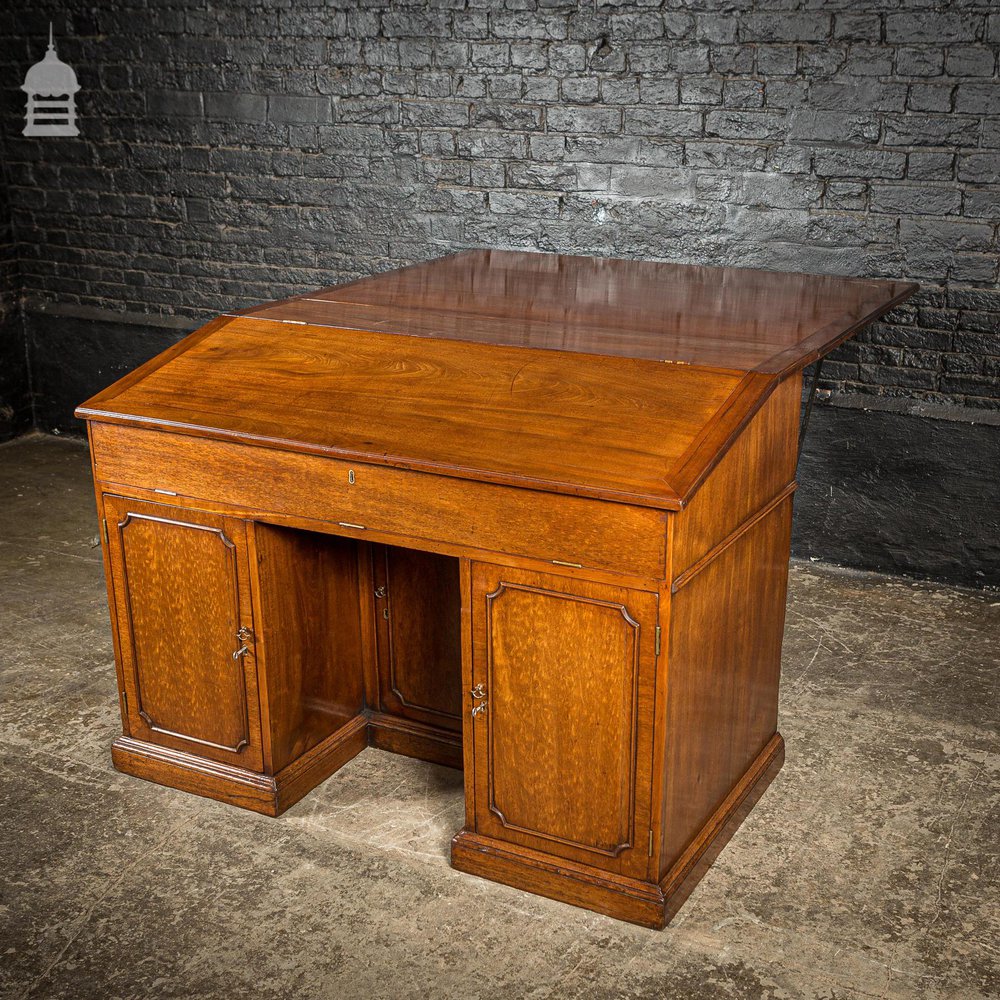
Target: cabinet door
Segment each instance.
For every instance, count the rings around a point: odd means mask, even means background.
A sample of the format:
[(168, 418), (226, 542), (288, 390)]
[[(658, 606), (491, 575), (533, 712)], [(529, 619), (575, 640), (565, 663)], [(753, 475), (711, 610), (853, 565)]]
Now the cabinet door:
[(461, 731), (461, 601), (458, 559), (443, 555), (390, 546), (372, 545), (377, 637), (378, 676), (380, 705), (383, 711), (456, 732)]
[(648, 865), (651, 741), (658, 597), (654, 594), (569, 578), (476, 563), (473, 568), (473, 688), (469, 702), (475, 763), (475, 822), (479, 833), (616, 872), (644, 878)]
[(130, 736), (240, 767), (261, 769), (259, 709), (246, 552), (245, 524), (239, 519), (111, 496), (105, 498), (111, 569)]

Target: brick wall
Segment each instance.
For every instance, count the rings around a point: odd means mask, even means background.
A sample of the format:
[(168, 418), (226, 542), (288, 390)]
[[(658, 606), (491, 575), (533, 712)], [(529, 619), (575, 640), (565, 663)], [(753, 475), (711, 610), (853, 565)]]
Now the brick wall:
[[(846, 0), (706, 0), (561, 3), (557, 0), (445, 0), (398, 2), (119, 2), (102, 4), (40, 0), (30, 11), (0, 11), (2, 103), (14, 218), (29, 309), (58, 300), (64, 307), (199, 317), (469, 246), (496, 246), (918, 279), (925, 287), (919, 298), (841, 349), (825, 370), (836, 389), (1000, 409), (1000, 301), (997, 244), (1000, 209), (1000, 13), (994, 0), (850, 2)], [(41, 57), (49, 18), (54, 21), (60, 55), (75, 66), (82, 85), (80, 139), (22, 139), (23, 95), (17, 90), (27, 65)]]
[(18, 306), (21, 286), (16, 245), (14, 241), (7, 188), (0, 170), (0, 441), (4, 441), (28, 429), (31, 424), (31, 410), (23, 322)]

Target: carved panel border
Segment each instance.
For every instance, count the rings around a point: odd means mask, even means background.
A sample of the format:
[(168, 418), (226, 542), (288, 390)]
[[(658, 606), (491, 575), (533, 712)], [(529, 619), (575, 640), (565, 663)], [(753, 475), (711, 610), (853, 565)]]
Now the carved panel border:
[(495, 591), (486, 595), (486, 657), (487, 691), (492, 693), (494, 676), (493, 649), (493, 607), (504, 593), (516, 590), (553, 598), (603, 607), (619, 613), (632, 632), (632, 668), (630, 688), (630, 743), (627, 761), (628, 769), (627, 785), (628, 794), (625, 838), (610, 850), (510, 822), (496, 802), (494, 776), (494, 712), (487, 713), (487, 803), (489, 809), (506, 829), (614, 859), (635, 845), (635, 812), (638, 735), (638, 689), (640, 673), (640, 623), (632, 617), (626, 606), (620, 603), (531, 585), (500, 581)]
[(249, 745), (249, 728), (245, 668), (240, 669), (240, 683), (237, 687), (240, 704), (240, 716), (243, 726), (243, 734), (234, 746), (225, 745), (159, 726), (143, 706), (131, 592), (128, 580), (128, 561), (125, 540), (125, 529), (134, 521), (148, 521), (178, 527), (204, 531), (217, 536), (227, 550), (226, 555), (232, 574), (231, 591), (235, 623), (240, 621), (239, 590), (239, 580), (235, 543), (227, 536), (222, 528), (130, 511), (117, 524), (122, 567), (133, 681), (137, 701), (135, 711), (151, 731), (169, 737), (235, 754), (239, 753)]

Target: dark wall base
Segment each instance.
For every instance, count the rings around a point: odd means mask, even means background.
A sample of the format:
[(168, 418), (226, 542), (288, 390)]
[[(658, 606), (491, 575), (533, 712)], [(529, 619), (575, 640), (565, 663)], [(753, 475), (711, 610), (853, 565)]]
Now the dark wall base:
[[(1000, 585), (1000, 430), (995, 413), (981, 413), (992, 425), (846, 406), (814, 406), (799, 470), (800, 487), (795, 502), (793, 553), (857, 568), (918, 576), (980, 587)], [(181, 338), (186, 330), (30, 313), (26, 321), (36, 401), (36, 425), (39, 429), (79, 435), (85, 429), (72, 415), (76, 405)]]
[(5, 441), (28, 431), (33, 427), (32, 406), (27, 360), (24, 324), (19, 309), (12, 309), (0, 314), (0, 441)]
[[(846, 566), (917, 576), (980, 587), (1000, 585), (1000, 426), (865, 409), (818, 405), (813, 411), (799, 468), (800, 487), (796, 495), (792, 546), (794, 554), (836, 562)], [(985, 411), (982, 418), (995, 420), (996, 414)]]
[(76, 406), (171, 345), (200, 324), (190, 320), (185, 330), (144, 324), (86, 319), (52, 313), (27, 312), (25, 322), (35, 401), (35, 425), (38, 430), (79, 435), (85, 432), (84, 425), (72, 415)]

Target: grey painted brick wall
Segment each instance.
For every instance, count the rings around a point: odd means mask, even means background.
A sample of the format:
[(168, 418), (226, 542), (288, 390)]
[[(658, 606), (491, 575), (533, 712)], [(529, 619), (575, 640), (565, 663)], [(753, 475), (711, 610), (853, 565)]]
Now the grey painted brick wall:
[[(14, 223), (29, 309), (55, 300), (70, 306), (198, 317), (469, 246), (496, 246), (918, 279), (921, 296), (840, 350), (825, 370), (837, 389), (987, 408), (1000, 408), (1000, 301), (997, 233), (1000, 214), (1000, 12), (995, 1), (706, 0), (562, 3), (557, 0), (359, 0), (355, 2), (64, 2), (41, 0), (30, 9), (0, 11), (2, 106)], [(64, 56), (80, 75), (81, 137), (39, 141), (20, 137), (23, 95), (17, 90), (27, 65), (41, 56), (50, 17)]]

